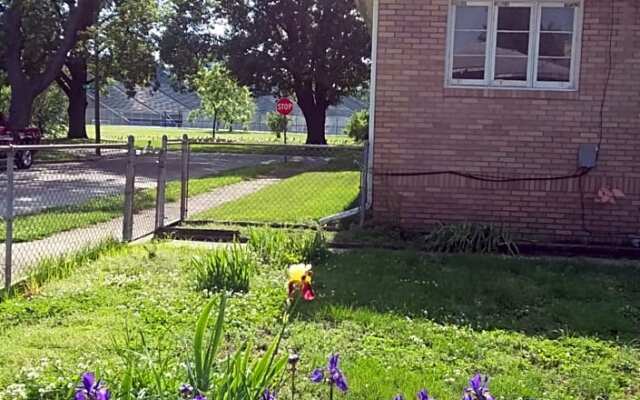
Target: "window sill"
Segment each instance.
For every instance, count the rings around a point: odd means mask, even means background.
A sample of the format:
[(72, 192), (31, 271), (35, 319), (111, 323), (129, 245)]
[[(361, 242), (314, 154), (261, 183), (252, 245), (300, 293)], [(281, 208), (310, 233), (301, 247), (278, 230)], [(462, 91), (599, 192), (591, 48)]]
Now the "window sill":
[(444, 87), (444, 97), (487, 98), (527, 99), (544, 100), (579, 100), (579, 92), (575, 90), (547, 89), (510, 88), (471, 87), (465, 86), (463, 87)]

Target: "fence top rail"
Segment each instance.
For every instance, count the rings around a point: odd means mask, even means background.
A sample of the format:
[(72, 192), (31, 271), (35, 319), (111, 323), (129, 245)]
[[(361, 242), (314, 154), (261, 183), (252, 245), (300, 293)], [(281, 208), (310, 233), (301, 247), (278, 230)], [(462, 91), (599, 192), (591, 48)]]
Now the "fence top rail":
[(29, 150), (33, 151), (54, 150), (58, 150), (67, 149), (71, 150), (76, 149), (127, 149), (129, 145), (120, 143), (121, 144), (51, 144), (29, 145), (14, 145), (0, 146), (0, 151), (8, 151), (12, 149), (17, 150)]
[(336, 149), (353, 150), (362, 150), (364, 145), (326, 145), (304, 144), (293, 144), (273, 143), (247, 142), (216, 142), (204, 140), (202, 141), (195, 139), (189, 139), (189, 144), (194, 145), (228, 146), (255, 146), (279, 148), (286, 147), (286, 148), (311, 149), (327, 149), (332, 150)]

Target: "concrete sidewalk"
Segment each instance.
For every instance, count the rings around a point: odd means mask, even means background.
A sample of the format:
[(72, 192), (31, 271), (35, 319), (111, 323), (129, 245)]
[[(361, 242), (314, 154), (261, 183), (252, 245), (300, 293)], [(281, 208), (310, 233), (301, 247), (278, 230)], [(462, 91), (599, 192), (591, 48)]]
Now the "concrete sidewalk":
[[(30, 267), (45, 259), (65, 255), (96, 244), (110, 238), (122, 240), (123, 217), (113, 219), (113, 220), (88, 227), (59, 233), (41, 240), (22, 243), (14, 243), (13, 248), (13, 267), (12, 280), (16, 282), (25, 277)], [(257, 179), (222, 187), (188, 199), (188, 205), (192, 213), (209, 209), (237, 200), (278, 182), (280, 179)], [(155, 229), (155, 209), (146, 209), (134, 215), (133, 238), (137, 239), (153, 233)], [(165, 222), (174, 221), (180, 218), (180, 202), (165, 204)], [(0, 261), (1, 265), (0, 282), (4, 282), (4, 275), (5, 245), (0, 248)]]

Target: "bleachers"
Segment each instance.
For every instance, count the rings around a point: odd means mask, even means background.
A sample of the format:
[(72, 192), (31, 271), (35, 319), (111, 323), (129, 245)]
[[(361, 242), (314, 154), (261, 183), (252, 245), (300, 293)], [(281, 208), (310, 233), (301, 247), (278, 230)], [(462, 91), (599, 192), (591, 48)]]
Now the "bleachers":
[[(101, 119), (104, 124), (120, 124), (150, 126), (210, 127), (214, 121), (210, 119), (201, 119), (190, 121), (189, 116), (191, 112), (198, 109), (200, 105), (200, 101), (196, 93), (185, 91), (180, 91), (175, 89), (168, 74), (163, 71), (159, 71), (157, 81), (153, 86), (145, 88), (138, 88), (132, 98), (126, 88), (120, 83), (116, 83), (107, 88), (106, 92), (101, 98)], [(333, 134), (340, 133), (350, 117), (355, 112), (365, 108), (365, 104), (361, 100), (350, 97), (343, 100), (341, 104), (329, 108), (327, 114), (327, 134)], [(267, 130), (267, 113), (274, 111), (275, 107), (275, 98), (271, 96), (258, 96), (256, 100), (256, 113), (254, 119), (249, 128), (253, 130)], [(306, 132), (303, 114), (299, 108), (295, 107), (292, 117), (292, 131), (299, 132)], [(87, 121), (93, 121), (93, 96), (89, 93), (89, 106), (87, 110)]]

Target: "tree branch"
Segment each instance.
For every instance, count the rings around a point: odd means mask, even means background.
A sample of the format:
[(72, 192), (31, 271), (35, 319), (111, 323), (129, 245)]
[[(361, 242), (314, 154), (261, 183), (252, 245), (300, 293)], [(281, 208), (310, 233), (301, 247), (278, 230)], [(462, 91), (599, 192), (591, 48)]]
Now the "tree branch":
[(70, 88), (71, 87), (72, 79), (68, 76), (66, 75), (64, 71), (61, 71), (60, 75), (57, 79), (59, 80), (68, 87)]
[(21, 50), (24, 40), (21, 30), (21, 22), (22, 14), (19, 8), (19, 2), (16, 1), (8, 8), (4, 15), (5, 21), (5, 33), (8, 40), (5, 55), (5, 66), (9, 81), (13, 85), (14, 83), (27, 89), (26, 84), (28, 80), (20, 64)]
[(63, 40), (44, 72), (38, 75), (34, 80), (33, 90), (37, 93), (43, 92), (58, 75), (65, 62), (67, 55), (75, 45), (77, 41), (78, 33), (83, 30), (92, 25), (95, 20), (99, 5), (100, 0), (80, 0), (75, 8), (71, 9), (67, 23), (64, 30)]
[(62, 75), (55, 80), (59, 88), (69, 97), (71, 94), (70, 88), (69, 87), (65, 81), (63, 77), (65, 75), (61, 74)]

